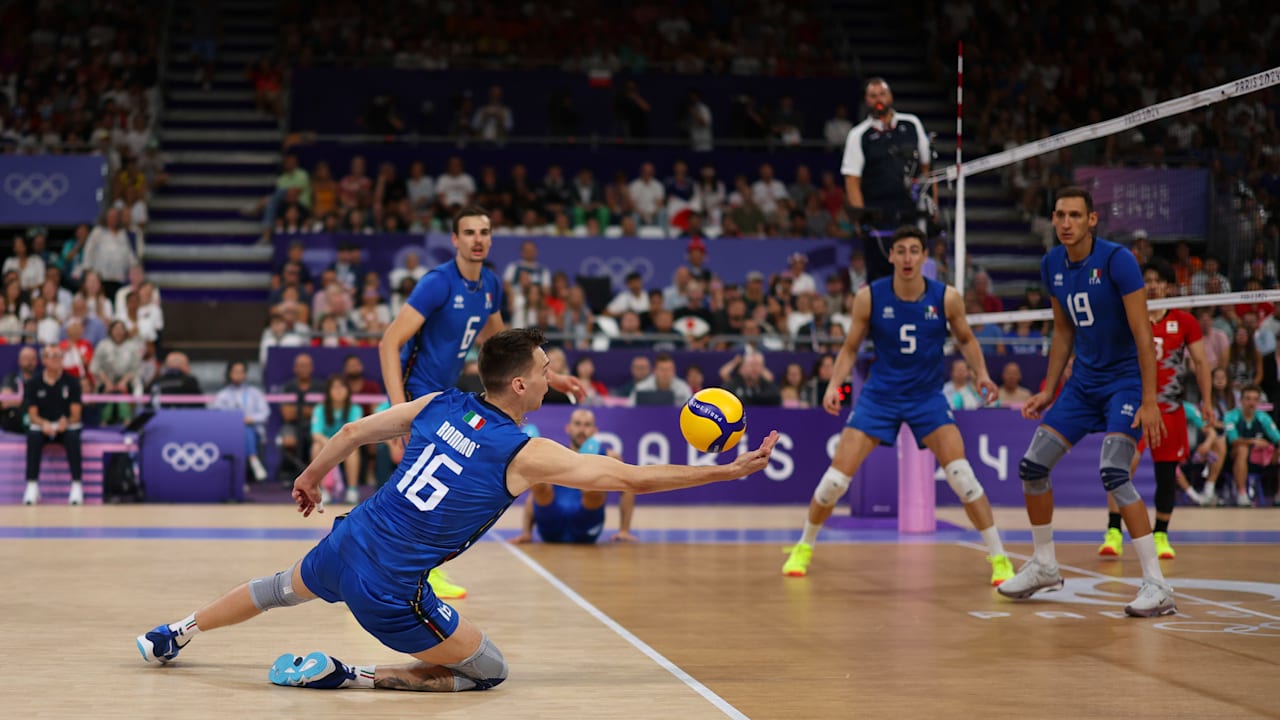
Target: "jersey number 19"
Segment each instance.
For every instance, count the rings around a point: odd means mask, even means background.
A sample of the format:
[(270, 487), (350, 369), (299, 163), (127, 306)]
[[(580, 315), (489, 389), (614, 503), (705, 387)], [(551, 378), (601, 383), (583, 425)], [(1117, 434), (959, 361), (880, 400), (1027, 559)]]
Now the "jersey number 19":
[(1094, 316), (1091, 309), (1088, 293), (1075, 293), (1067, 296), (1073, 321), (1077, 327), (1090, 327), (1094, 322)]

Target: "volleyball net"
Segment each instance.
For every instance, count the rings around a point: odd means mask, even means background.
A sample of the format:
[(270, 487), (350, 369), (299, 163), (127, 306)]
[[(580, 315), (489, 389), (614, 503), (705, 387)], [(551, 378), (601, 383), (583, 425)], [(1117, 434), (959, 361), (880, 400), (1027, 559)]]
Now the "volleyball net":
[[(1280, 67), (1161, 102), (1121, 115), (1010, 146), (1031, 122), (1021, 123), (1015, 111), (998, 108), (980, 113), (979, 127), (964, 128), (963, 55), (958, 56), (956, 143), (954, 162), (943, 167), (944, 157), (938, 157), (922, 185), (938, 184), (944, 199), (939, 214), (940, 232), (950, 240), (948, 277), (963, 293), (980, 270), (1007, 307), (1018, 307), (1025, 287), (1039, 284), (1039, 258), (1057, 242), (1050, 221), (1054, 192), (1064, 185), (1082, 185), (1091, 191), (1100, 220), (1096, 235), (1137, 247), (1137, 254), (1181, 261), (1173, 306), (1188, 307), (1187, 295), (1223, 295), (1213, 305), (1276, 301), (1275, 271), (1280, 262), (1280, 242), (1267, 206), (1274, 210), (1280, 191), (1280, 153), (1276, 146), (1276, 89), (1280, 82)], [(970, 322), (1006, 323), (1049, 318), (1047, 309), (1036, 312), (974, 315)], [(963, 143), (1006, 148), (968, 160)], [(1176, 256), (1183, 241), (1191, 252), (1184, 259)]]

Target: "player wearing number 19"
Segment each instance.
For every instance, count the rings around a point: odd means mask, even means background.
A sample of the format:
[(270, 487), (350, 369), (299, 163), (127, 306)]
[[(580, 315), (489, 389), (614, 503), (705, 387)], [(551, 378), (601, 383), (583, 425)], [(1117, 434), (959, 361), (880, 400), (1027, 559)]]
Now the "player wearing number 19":
[(242, 622), (271, 609), (297, 605), (319, 597), (330, 603), (344, 602), (361, 626), (390, 649), (410, 655), (414, 661), (403, 665), (353, 666), (320, 652), (279, 657), (269, 671), (268, 680), (276, 685), (328, 689), (356, 687), (443, 692), (490, 689), (503, 681), (509, 672), (502, 654), (481, 630), (436, 596), (425, 578), (430, 568), (467, 550), (503, 514), (519, 494), (548, 481), (585, 491), (659, 492), (743, 477), (765, 469), (778, 434), (772, 432), (755, 451), (745, 453), (727, 465), (698, 466), (662, 465), (635, 466), (605, 456), (578, 454), (549, 439), (529, 438), (520, 428), (527, 415), (540, 407), (549, 383), (549, 363), (539, 329), (512, 329), (494, 335), (480, 348), (479, 372), (487, 394), (479, 397), (453, 388), (403, 403), (344, 426), (295, 482), (293, 496), (304, 517), (319, 509), (321, 479), (356, 447), (410, 434), (404, 457), (388, 483), (347, 515), (335, 520), (331, 532), (292, 568), (245, 583), (179, 622), (159, 626), (136, 639), (145, 660), (170, 662), (198, 633)]
[(987, 544), (992, 569), (991, 584), (998, 585), (1014, 574), (994, 523), (990, 503), (964, 454), (963, 442), (943, 392), (943, 347), (950, 328), (988, 403), (997, 398), (997, 386), (990, 380), (979, 344), (966, 321), (964, 304), (958, 290), (921, 275), (926, 256), (923, 233), (914, 227), (902, 227), (892, 235), (889, 257), (895, 271), (892, 277), (874, 281), (855, 295), (850, 328), (836, 360), (822, 406), (835, 416), (841, 407), (840, 387), (850, 375), (861, 343), (868, 334), (874, 343), (877, 358), (843, 430), (830, 465), (815, 490), (802, 536), (782, 568), (784, 576), (806, 576), (817, 534), (868, 454), (880, 443), (892, 446), (904, 421), (909, 425), (919, 447), (927, 447), (943, 466), (948, 484), (961, 500), (968, 516)]
[[(1155, 452), (1159, 450), (1166, 434), (1157, 395), (1157, 363), (1142, 274), (1134, 256), (1119, 245), (1093, 236), (1098, 220), (1089, 191), (1079, 187), (1065, 187), (1057, 193), (1052, 221), (1061, 246), (1051, 249), (1041, 262), (1042, 283), (1051, 291), (1054, 325), (1044, 391), (1032, 396), (1023, 406), (1023, 416), (1035, 420), (1051, 404), (1018, 467), (1034, 543), (1034, 556), (997, 592), (1015, 599), (1024, 599), (1045, 588), (1062, 588), (1063, 582), (1056, 559), (1052, 534), (1053, 496), (1049, 472), (1062, 456), (1088, 433), (1104, 432), (1099, 471), (1103, 487), (1116, 502), (1141, 563), (1144, 580), (1137, 596), (1125, 609), (1128, 615), (1150, 617), (1176, 612), (1172, 590), (1165, 581), (1158, 562), (1150, 518), (1130, 476), (1130, 469), (1140, 435)], [(1073, 371), (1056, 400), (1052, 394), (1073, 351), (1075, 356)]]

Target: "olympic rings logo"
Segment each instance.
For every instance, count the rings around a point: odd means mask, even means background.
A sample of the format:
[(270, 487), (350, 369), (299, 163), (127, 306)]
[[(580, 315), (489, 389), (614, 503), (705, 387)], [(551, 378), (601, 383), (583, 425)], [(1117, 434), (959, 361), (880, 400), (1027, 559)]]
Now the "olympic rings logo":
[(26, 175), (14, 172), (5, 177), (3, 187), (5, 193), (13, 197), (20, 205), (29, 206), (36, 203), (46, 206), (52, 205), (70, 190), (70, 182), (65, 174), (57, 173), (46, 175), (37, 171)]
[(204, 472), (215, 462), (219, 460), (221, 456), (218, 446), (210, 442), (199, 444), (192, 442), (181, 443), (169, 442), (162, 447), (161, 454), (163, 460), (177, 472)]
[(608, 276), (611, 280), (614, 287), (620, 287), (624, 285), (626, 276), (632, 272), (638, 272), (647, 285), (654, 273), (654, 268), (651, 261), (643, 257), (636, 257), (628, 258), (616, 256), (607, 258), (602, 258), (598, 256), (590, 256), (583, 259), (580, 265), (579, 274), (586, 276)]

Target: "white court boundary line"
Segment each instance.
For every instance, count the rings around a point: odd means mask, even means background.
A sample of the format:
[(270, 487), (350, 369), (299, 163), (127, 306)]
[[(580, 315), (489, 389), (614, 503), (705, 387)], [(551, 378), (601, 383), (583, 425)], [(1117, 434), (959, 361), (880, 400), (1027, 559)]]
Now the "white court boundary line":
[[(1241, 612), (1274, 621), (1280, 621), (1280, 617), (1251, 609), (1188, 594), (1178, 590), (1177, 595), (1195, 602), (1214, 606), (1236, 612)], [(1135, 583), (1127, 578), (1119, 578), (1094, 571), (1059, 563), (1059, 567), (1084, 576), (1135, 586)], [(985, 552), (987, 552), (986, 546), (966, 541), (957, 541), (956, 544)], [(1032, 556), (1019, 553), (1010, 552), (1006, 550), (1007, 555), (1025, 560), (1029, 560)]]
[(570, 600), (671, 674), (730, 718), (737, 720), (750, 720), (748, 716), (739, 711), (732, 705), (596, 607), (588, 601), (523, 551), (506, 542), (499, 542), (503, 547)]

